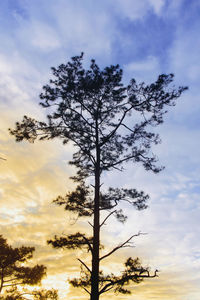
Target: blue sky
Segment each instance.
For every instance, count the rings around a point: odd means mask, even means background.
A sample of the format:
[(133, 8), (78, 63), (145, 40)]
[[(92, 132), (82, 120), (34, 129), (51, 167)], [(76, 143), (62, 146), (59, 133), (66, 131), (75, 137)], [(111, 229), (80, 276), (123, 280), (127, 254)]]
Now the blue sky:
[[(200, 230), (200, 154), (200, 101), (199, 97), (200, 59), (200, 0), (104, 0), (100, 1), (84, 0), (6, 0), (0, 2), (0, 112), (0, 155), (8, 160), (0, 162), (0, 176), (1, 180), (0, 195), (1, 200), (0, 217), (0, 229), (10, 242), (17, 243), (34, 244), (37, 249), (37, 260), (47, 265), (50, 274), (44, 284), (51, 286), (57, 277), (63, 299), (76, 299), (74, 295), (85, 300), (81, 293), (65, 287), (65, 279), (78, 271), (78, 264), (74, 263), (76, 259), (75, 253), (57, 252), (46, 245), (46, 240), (54, 234), (62, 233), (66, 224), (66, 232), (87, 226), (83, 223), (77, 224), (72, 228), (68, 225), (73, 223), (70, 216), (66, 216), (62, 210), (51, 205), (51, 199), (73, 187), (68, 178), (73, 174), (73, 169), (66, 165), (73, 151), (72, 147), (63, 147), (60, 142), (29, 145), (25, 143), (18, 144), (8, 135), (7, 127), (13, 127), (15, 121), (20, 120), (24, 114), (43, 119), (44, 113), (38, 105), (38, 96), (43, 85), (47, 83), (50, 77), (50, 67), (67, 62), (71, 56), (78, 55), (84, 50), (86, 67), (91, 58), (95, 58), (101, 67), (119, 63), (124, 71), (124, 81), (128, 82), (131, 78), (147, 82), (155, 81), (160, 73), (175, 73), (174, 85), (189, 85), (189, 89), (178, 101), (177, 106), (170, 109), (163, 125), (158, 128), (163, 143), (154, 148), (161, 164), (166, 166), (165, 170), (157, 176), (146, 172), (138, 165), (128, 165), (122, 177), (116, 172), (105, 175), (106, 185), (121, 185), (143, 189), (152, 196), (148, 208), (145, 212), (135, 212), (125, 207), (130, 218), (125, 226), (111, 222), (110, 232), (103, 232), (104, 240), (109, 244), (112, 236), (119, 239), (139, 230), (149, 233), (135, 241), (135, 248), (124, 252), (113, 258), (113, 265), (117, 265), (128, 255), (138, 255), (148, 264), (161, 270), (159, 278), (137, 286), (131, 296), (118, 299), (157, 300), (199, 300), (200, 260), (200, 244), (199, 240)], [(55, 261), (60, 264), (59, 275), (56, 271)]]

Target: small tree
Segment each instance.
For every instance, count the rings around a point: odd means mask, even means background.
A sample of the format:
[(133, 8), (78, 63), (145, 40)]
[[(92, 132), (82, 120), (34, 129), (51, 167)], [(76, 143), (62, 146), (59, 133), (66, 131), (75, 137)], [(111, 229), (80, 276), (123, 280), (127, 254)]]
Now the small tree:
[[(145, 277), (156, 277), (156, 271), (152, 276), (147, 268), (143, 268), (138, 259), (129, 258), (125, 264), (125, 269), (120, 276), (110, 275), (103, 275), (99, 268), (100, 262), (121, 248), (128, 246), (135, 235), (131, 236), (128, 240), (115, 247), (109, 252), (100, 256), (100, 230), (110, 216), (115, 215), (119, 221), (125, 222), (126, 217), (121, 209), (117, 209), (117, 205), (126, 201), (139, 210), (145, 209), (148, 196), (143, 191), (139, 192), (135, 189), (128, 189), (110, 188), (106, 191), (102, 189), (101, 180), (103, 173), (115, 170), (122, 171), (122, 165), (128, 162), (141, 163), (147, 171), (159, 172), (163, 168), (156, 165), (157, 160), (155, 155), (151, 152), (151, 145), (160, 142), (159, 136), (149, 127), (155, 127), (163, 122), (163, 116), (166, 112), (166, 107), (175, 105), (175, 101), (187, 87), (181, 87), (177, 89), (168, 87), (173, 80), (173, 74), (159, 76), (156, 82), (149, 85), (143, 83), (137, 84), (133, 78), (126, 87), (122, 82), (122, 71), (118, 65), (112, 65), (101, 70), (95, 62), (95, 60), (91, 60), (90, 68), (86, 71), (82, 65), (83, 54), (72, 58), (70, 62), (61, 65), (57, 68), (52, 68), (54, 78), (43, 88), (43, 92), (40, 96), (42, 107), (48, 110), (47, 122), (41, 122), (26, 116), (21, 123), (16, 122), (16, 129), (9, 131), (15, 136), (17, 141), (27, 140), (33, 143), (36, 139), (45, 140), (60, 138), (66, 145), (70, 140), (77, 150), (69, 163), (77, 168), (77, 174), (72, 179), (78, 183), (76, 190), (63, 197), (59, 196), (54, 202), (59, 205), (64, 205), (66, 210), (77, 213), (79, 217), (93, 217), (93, 223), (91, 224), (93, 232), (90, 237), (83, 233), (79, 233), (61, 237), (57, 237), (48, 242), (57, 248), (62, 247), (70, 249), (86, 247), (91, 254), (91, 267), (87, 266), (83, 261), (79, 259), (86, 272), (82, 278), (70, 281), (75, 286), (80, 286), (88, 292), (91, 300), (98, 300), (101, 294), (112, 289), (117, 292), (128, 293), (124, 286), (132, 281), (138, 283)], [(102, 211), (109, 211), (104, 220), (100, 218)], [(90, 176), (94, 178), (93, 182), (89, 178)]]
[[(8, 244), (5, 238), (0, 235), (0, 299), (10, 300), (19, 299), (26, 299), (24, 296), (31, 293), (34, 299), (59, 299), (55, 297), (57, 294), (55, 290), (47, 290), (33, 291), (31, 292), (27, 290), (19, 291), (18, 288), (20, 286), (24, 288), (27, 286), (39, 284), (46, 273), (46, 267), (43, 265), (36, 265), (32, 267), (25, 266), (28, 260), (32, 258), (35, 248), (22, 246), (23, 247), (14, 248)], [(1, 295), (3, 291), (6, 294)]]

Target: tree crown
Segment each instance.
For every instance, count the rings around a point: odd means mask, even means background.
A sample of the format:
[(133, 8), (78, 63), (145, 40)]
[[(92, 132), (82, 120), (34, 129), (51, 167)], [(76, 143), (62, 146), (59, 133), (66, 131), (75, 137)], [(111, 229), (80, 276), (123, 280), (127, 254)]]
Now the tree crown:
[(40, 122), (26, 116), (21, 123), (16, 122), (16, 130), (10, 130), (11, 134), (15, 135), (17, 142), (26, 139), (33, 143), (36, 138), (42, 140), (49, 139), (53, 139), (57, 137), (61, 138), (64, 144), (72, 141), (78, 150), (73, 156), (71, 163), (78, 168), (77, 176), (73, 178), (79, 180), (90, 175), (94, 175), (95, 166), (96, 162), (95, 151), (97, 144), (100, 151), (100, 166), (101, 172), (121, 167), (123, 163), (128, 161), (141, 162), (145, 168), (154, 172), (158, 172), (162, 169), (155, 164), (157, 160), (155, 156), (151, 151), (151, 145), (159, 143), (159, 136), (149, 127), (155, 127), (163, 122), (163, 115), (167, 112), (166, 107), (175, 105), (175, 101), (187, 87), (180, 87), (176, 89), (169, 87), (173, 80), (174, 74), (167, 75), (163, 74), (159, 76), (155, 83), (145, 85), (144, 82), (137, 84), (134, 78), (126, 87), (122, 81), (122, 69), (117, 65), (112, 65), (101, 70), (93, 58), (89, 69), (85, 70), (82, 65), (83, 53), (79, 56), (73, 57), (71, 61), (66, 64), (62, 64), (57, 68), (52, 68), (54, 78), (48, 84), (43, 87), (43, 92), (40, 96), (41, 100), (40, 104), (47, 110), (47, 122)]

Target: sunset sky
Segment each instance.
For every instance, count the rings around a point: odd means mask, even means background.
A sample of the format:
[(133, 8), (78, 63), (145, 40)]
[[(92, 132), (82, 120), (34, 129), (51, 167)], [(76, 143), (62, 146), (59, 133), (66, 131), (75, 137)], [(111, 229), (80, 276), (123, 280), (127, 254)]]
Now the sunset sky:
[[(178, 101), (176, 107), (170, 108), (163, 125), (157, 128), (163, 143), (153, 148), (161, 163), (166, 169), (157, 175), (145, 171), (140, 165), (128, 165), (123, 174), (116, 172), (105, 174), (104, 179), (106, 186), (132, 187), (143, 190), (151, 196), (148, 210), (137, 212), (126, 205), (125, 209), (130, 219), (123, 225), (111, 219), (105, 227), (102, 236), (104, 244), (111, 248), (138, 231), (149, 233), (134, 239), (134, 248), (122, 249), (105, 262), (105, 271), (123, 270), (123, 263), (128, 256), (140, 257), (144, 265), (159, 270), (159, 277), (132, 287), (132, 295), (110, 295), (110, 299), (131, 300), (199, 300), (200, 288), (200, 129), (200, 0), (36, 0), (0, 0), (0, 157), (7, 159), (0, 161), (0, 232), (13, 246), (28, 245), (35, 246), (35, 263), (47, 265), (48, 275), (43, 281), (43, 286), (49, 288), (53, 287), (59, 289), (60, 300), (89, 299), (84, 291), (70, 287), (66, 280), (79, 274), (79, 265), (77, 258), (81, 257), (87, 261), (88, 253), (80, 251), (56, 250), (47, 245), (46, 241), (56, 235), (74, 233), (78, 230), (87, 231), (89, 227), (86, 219), (76, 223), (76, 217), (65, 213), (62, 207), (56, 207), (52, 202), (55, 197), (73, 189), (75, 185), (69, 178), (76, 171), (67, 164), (73, 153), (72, 145), (63, 146), (59, 140), (32, 144), (26, 142), (16, 143), (13, 137), (8, 134), (8, 127), (13, 128), (16, 121), (20, 121), (24, 114), (39, 119), (45, 118), (45, 110), (38, 105), (40, 92), (51, 76), (50, 67), (68, 62), (70, 57), (84, 52), (84, 62), (86, 66), (91, 58), (95, 58), (97, 62), (102, 68), (111, 64), (120, 64), (124, 71), (124, 83), (128, 82), (131, 78), (148, 83), (155, 81), (158, 75), (164, 73), (175, 73), (174, 86), (185, 85), (190, 87)], [(105, 293), (104, 300), (109, 297)]]

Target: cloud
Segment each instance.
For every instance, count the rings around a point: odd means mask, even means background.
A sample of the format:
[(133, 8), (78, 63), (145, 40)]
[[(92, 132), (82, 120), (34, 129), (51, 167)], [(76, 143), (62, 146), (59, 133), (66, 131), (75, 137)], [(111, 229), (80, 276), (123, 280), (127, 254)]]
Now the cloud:
[(57, 50), (61, 46), (61, 42), (60, 42), (56, 32), (52, 27), (44, 23), (40, 22), (33, 22), (32, 25), (28, 24), (28, 29), (27, 26), (24, 26), (24, 30), (19, 31), (27, 41), (29, 38), (29, 33), (32, 32), (31, 38), (30, 41), (31, 45), (38, 50), (45, 51), (43, 52), (48, 52), (53, 50)]
[(150, 3), (153, 7), (156, 14), (160, 15), (161, 12), (163, 7), (164, 7), (164, 6), (166, 2), (165, 0), (159, 0), (153, 1), (155, 0), (149, 0)]
[(159, 15), (162, 8), (165, 2), (165, 0), (147, 0), (141, 1), (137, 0), (133, 2), (134, 1), (128, 0), (114, 0), (116, 1), (111, 1), (113, 6), (114, 11), (118, 11), (116, 12), (123, 18), (127, 18), (131, 20), (131, 21), (135, 21), (139, 19), (142, 19), (147, 15), (149, 11), (153, 10), (155, 14)]
[(9, 6), (2, 2), (0, 35), (2, 42), (0, 46), (0, 108), (1, 112), (0, 125), (0, 155), (6, 158), (6, 161), (0, 160), (0, 174), (1, 184), (0, 193), (1, 205), (0, 214), (1, 218), (0, 227), (6, 238), (16, 245), (34, 245), (36, 249), (35, 261), (47, 265), (49, 272), (45, 284), (50, 287), (57, 278), (64, 298), (74, 299), (79, 298), (86, 299), (82, 292), (65, 286), (67, 277), (79, 274), (79, 265), (76, 259), (81, 254), (87, 262), (88, 253), (56, 250), (46, 245), (46, 240), (58, 234), (87, 230), (87, 222), (74, 223), (74, 218), (65, 213), (62, 207), (56, 207), (51, 202), (56, 196), (72, 189), (74, 184), (68, 179), (75, 171), (66, 164), (74, 152), (71, 145), (65, 147), (59, 142), (47, 142), (31, 145), (27, 143), (16, 144), (12, 137), (8, 135), (7, 128), (11, 126), (25, 114), (42, 119), (46, 113), (38, 106), (38, 97), (43, 83), (47, 83), (50, 76), (49, 68), (67, 60), (73, 55), (79, 54), (82, 50), (86, 52), (86, 63), (90, 57), (96, 57), (98, 62), (102, 65), (119, 62), (124, 67), (125, 81), (135, 76), (138, 81), (151, 81), (156, 79), (159, 73), (175, 72), (175, 85), (189, 85), (190, 89), (166, 117), (166, 122), (158, 129), (164, 142), (154, 149), (162, 164), (166, 165), (166, 170), (162, 174), (156, 175), (146, 172), (138, 165), (128, 165), (122, 177), (117, 171), (104, 176), (106, 186), (118, 185), (137, 188), (150, 194), (151, 198), (148, 209), (139, 213), (128, 206), (123, 206), (130, 219), (124, 226), (111, 219), (102, 231), (102, 240), (111, 250), (114, 240), (116, 244), (140, 230), (149, 233), (134, 240), (135, 247), (117, 253), (105, 269), (120, 270), (126, 257), (133, 255), (141, 257), (145, 264), (161, 269), (159, 278), (147, 281), (133, 288), (133, 295), (121, 297), (119, 299), (171, 299), (178, 300), (199, 299), (199, 226), (199, 163), (199, 68), (198, 6), (193, 0), (185, 6), (187, 1), (125, 1), (104, 1), (97, 3), (90, 1), (27, 1), (23, 0)]
[[(89, 0), (86, 4), (80, 1), (75, 1), (78, 3), (67, 3), (61, 0), (57, 2), (51, 1), (45, 1), (41, 2), (35, 1), (34, 3), (26, 2), (25, 8), (27, 17), (23, 17), (20, 10), (17, 14), (15, 11), (15, 16), (17, 20), (16, 36), (24, 45), (24, 41), (26, 41), (26, 47), (30, 49), (34, 49), (39, 56), (42, 53), (54, 53), (59, 51), (62, 56), (79, 54), (82, 50), (89, 55), (94, 55), (99, 56), (102, 52), (106, 53), (106, 56), (110, 56), (112, 36), (112, 30), (113, 26), (110, 21), (109, 16), (100, 5), (90, 5)], [(24, 7), (23, 2), (21, 2), (21, 6)]]
[(145, 59), (145, 60), (134, 61), (124, 66), (124, 71), (126, 79), (127, 78), (135, 77), (139, 82), (143, 82), (144, 80), (147, 84), (150, 81), (154, 81), (160, 72), (160, 67), (159, 62), (157, 58), (152, 56), (150, 56)]

